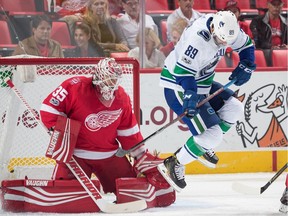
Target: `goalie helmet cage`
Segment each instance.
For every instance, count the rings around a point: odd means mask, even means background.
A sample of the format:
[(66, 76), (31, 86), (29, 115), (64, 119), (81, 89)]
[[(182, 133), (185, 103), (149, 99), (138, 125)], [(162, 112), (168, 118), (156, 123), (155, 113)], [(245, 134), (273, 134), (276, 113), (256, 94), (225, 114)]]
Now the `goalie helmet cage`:
[[(33, 117), (33, 116), (16, 96), (3, 80), (7, 77), (12, 78), (15, 87), (19, 90), (28, 103), (39, 116), (39, 111), (42, 101), (67, 78), (75, 76), (92, 76), (96, 65), (102, 58), (40, 58), (27, 56), (19, 58), (14, 56), (13, 58), (0, 58), (0, 96), (2, 100), (0, 104), (0, 172), (1, 170), (0, 180), (7, 179), (22, 179), (27, 176), (29, 178), (50, 178), (55, 162), (45, 157), (45, 153), (49, 142), (49, 137)], [(133, 58), (117, 58), (116, 62), (121, 65), (123, 72), (123, 76), (120, 84), (130, 96), (134, 112), (138, 121), (140, 120), (140, 103), (139, 64), (137, 60)]]

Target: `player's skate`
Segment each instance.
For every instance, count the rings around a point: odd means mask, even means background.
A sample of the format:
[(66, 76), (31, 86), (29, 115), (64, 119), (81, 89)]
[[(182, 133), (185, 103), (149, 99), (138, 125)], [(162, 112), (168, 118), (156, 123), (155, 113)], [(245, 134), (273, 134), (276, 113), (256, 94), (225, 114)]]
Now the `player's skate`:
[(217, 155), (215, 153), (213, 149), (208, 149), (210, 150), (207, 150), (205, 154), (203, 156), (206, 160), (216, 165), (218, 163), (219, 159)]
[(280, 209), (279, 207), (279, 212), (281, 212), (285, 214), (287, 214), (288, 212), (288, 188), (285, 188), (284, 192), (280, 200), (281, 204)]
[(217, 163), (218, 163), (219, 159), (217, 155), (215, 153), (213, 149), (209, 149), (202, 155), (203, 156), (198, 158), (199, 162), (200, 162), (206, 166), (211, 168), (215, 168)]
[(164, 160), (164, 163), (158, 165), (158, 170), (159, 170), (161, 174), (172, 187), (178, 192), (179, 192), (186, 186), (185, 177), (185, 166), (181, 164), (180, 164), (175, 155), (173, 155)]

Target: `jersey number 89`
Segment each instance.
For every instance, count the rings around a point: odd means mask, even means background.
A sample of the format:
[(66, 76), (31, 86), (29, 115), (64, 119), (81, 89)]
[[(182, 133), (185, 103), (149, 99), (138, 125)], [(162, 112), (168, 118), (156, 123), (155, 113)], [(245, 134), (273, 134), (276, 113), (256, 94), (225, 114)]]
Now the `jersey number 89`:
[(185, 52), (185, 55), (189, 56), (190, 58), (194, 59), (198, 52), (198, 49), (195, 48), (190, 45), (189, 45)]

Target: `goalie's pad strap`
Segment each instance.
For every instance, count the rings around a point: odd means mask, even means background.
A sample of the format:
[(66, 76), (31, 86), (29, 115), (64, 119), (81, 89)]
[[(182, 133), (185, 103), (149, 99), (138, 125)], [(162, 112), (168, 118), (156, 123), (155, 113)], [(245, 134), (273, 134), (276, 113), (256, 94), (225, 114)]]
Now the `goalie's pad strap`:
[(46, 152), (46, 156), (50, 158), (54, 159), (58, 162), (62, 162), (65, 163), (69, 162), (73, 154), (81, 124), (79, 121), (74, 120), (67, 118), (63, 116), (58, 116), (58, 118), (53, 132)]
[(153, 186), (149, 183), (145, 177), (140, 177), (142, 178), (118, 178), (116, 181), (116, 191), (117, 203), (122, 203), (134, 201), (139, 200), (141, 199), (146, 201), (147, 205), (148, 208), (157, 207), (161, 207), (168, 206), (175, 202), (176, 198), (176, 196), (175, 192), (172, 187), (171, 187), (167, 189), (161, 189)]

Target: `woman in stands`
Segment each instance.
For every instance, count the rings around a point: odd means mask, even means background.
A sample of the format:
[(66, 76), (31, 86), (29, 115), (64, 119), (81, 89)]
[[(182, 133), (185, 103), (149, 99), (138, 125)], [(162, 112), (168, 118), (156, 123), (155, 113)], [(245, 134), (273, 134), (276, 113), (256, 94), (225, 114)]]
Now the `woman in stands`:
[[(164, 65), (165, 55), (157, 48), (161, 46), (160, 38), (159, 40), (159, 38), (151, 28), (145, 28), (145, 52), (144, 59), (145, 65), (144, 63), (144, 68), (148, 68), (163, 67)], [(140, 37), (139, 32), (136, 38), (136, 41), (138, 45), (139, 46), (129, 51), (128, 54), (129, 57), (133, 57), (139, 60), (140, 53), (139, 44)]]
[(92, 34), (91, 35), (92, 39), (102, 47), (105, 51), (110, 52), (118, 51), (119, 52), (128, 52), (129, 50), (127, 41), (123, 33), (121, 26), (117, 23), (116, 19), (112, 18), (109, 13), (109, 4), (108, 0), (88, 0), (87, 7), (84, 15), (73, 15), (62, 18), (69, 23), (70, 29), (74, 27), (77, 22), (81, 21), (89, 25), (91, 29)]
[(105, 57), (105, 54), (102, 48), (99, 44), (92, 41), (91, 38), (91, 31), (90, 27), (86, 24), (84, 23), (80, 23), (75, 26), (74, 35), (74, 39), (76, 43), (76, 47), (72, 52), (72, 56), (68, 56), (71, 57)]

